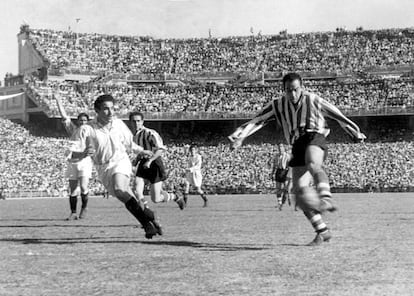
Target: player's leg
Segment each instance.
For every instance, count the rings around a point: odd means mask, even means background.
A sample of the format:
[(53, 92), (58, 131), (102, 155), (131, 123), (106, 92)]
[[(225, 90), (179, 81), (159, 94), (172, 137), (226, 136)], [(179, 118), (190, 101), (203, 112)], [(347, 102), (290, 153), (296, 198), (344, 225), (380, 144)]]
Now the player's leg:
[(188, 200), (189, 191), (190, 187), (190, 183), (187, 178), (186, 178), (184, 182), (184, 188), (183, 197), (186, 204), (187, 204)]
[(77, 212), (77, 201), (78, 197), (77, 196), (78, 184), (78, 180), (74, 179), (69, 179), (69, 189), (70, 195), (69, 193), (69, 198), (70, 212), (71, 210), (70, 216), (65, 220), (76, 220), (78, 219)]
[(139, 177), (135, 177), (134, 180), (133, 186), (133, 191), (140, 202), (146, 206), (148, 206), (148, 204), (144, 196), (145, 181), (143, 178)]
[(293, 203), (294, 201), (294, 210), (297, 211), (298, 209), (297, 203), (296, 201), (296, 197), (295, 199), (291, 199), (293, 198), (291, 194), (293, 189), (293, 185), (292, 178), (289, 178), (288, 181), (287, 189), (288, 197), (288, 201), (289, 199), (290, 203)]
[[(303, 204), (305, 202), (302, 200), (306, 200), (310, 197), (305, 196), (308, 194), (312, 194), (311, 189), (309, 185), (312, 180), (312, 176), (306, 167), (293, 167), (293, 190), (295, 193), (296, 198), (299, 205)], [(310, 222), (316, 233), (314, 240), (309, 244), (311, 246), (320, 244), (324, 241), (328, 241), (331, 237), (330, 231), (327, 226), (324, 222), (320, 213), (320, 212), (313, 210), (305, 209), (304, 212), (305, 215)]]
[(81, 206), (81, 210), (79, 216), (80, 219), (84, 219), (86, 217), (88, 202), (88, 194), (89, 194), (88, 190), (89, 180), (89, 176), (81, 176), (78, 181), (80, 186), (81, 196), (82, 205)]
[[(281, 188), (282, 186), (282, 204), (283, 206), (286, 202), (288, 198), (287, 189), (287, 181), (285, 181), (284, 183), (283, 181)], [(289, 200), (289, 204), (290, 206), (290, 202)]]
[(203, 199), (204, 203), (203, 207), (207, 207), (208, 205), (208, 201), (207, 197), (204, 192), (201, 188), (202, 182), (202, 176), (201, 171), (196, 171), (195, 173), (194, 171), (192, 178), (193, 176), (192, 183), (194, 187), (195, 187), (197, 192), (201, 197)]
[(336, 207), (333, 203), (331, 198), (331, 194), (328, 176), (325, 172), (322, 167), (325, 154), (325, 151), (320, 147), (316, 145), (309, 145), (306, 149), (305, 157), (306, 167), (307, 169), (313, 177), (319, 197), (321, 198), (321, 205), (320, 210), (323, 211), (327, 210), (330, 211), (335, 211)]
[(277, 203), (276, 207), (280, 209), (278, 210), (282, 210), (282, 183), (277, 181), (276, 182), (276, 193)]
[(152, 201), (155, 203), (174, 201), (178, 204), (179, 207), (182, 211), (185, 207), (185, 205), (184, 196), (179, 194), (179, 192), (168, 192), (162, 189), (163, 185), (163, 184), (162, 180), (158, 182), (152, 183), (150, 187), (150, 192)]
[(113, 193), (120, 201), (124, 203), (129, 212), (139, 221), (144, 228), (146, 233), (146, 238), (151, 238), (158, 233), (158, 234), (162, 234), (161, 228), (159, 224), (156, 220), (154, 212), (140, 204), (139, 202), (135, 197), (130, 186), (130, 181), (129, 176), (119, 173), (115, 173), (112, 177), (112, 189)]
[(291, 187), (291, 178), (287, 178), (286, 182), (285, 183), (285, 188), (284, 192), (285, 196), (285, 201), (287, 200), (289, 206), (291, 206), (291, 199), (290, 195)]
[(205, 193), (201, 188), (201, 186), (195, 186), (197, 192), (201, 197), (203, 199), (204, 203), (203, 207), (207, 207), (208, 205), (208, 199)]

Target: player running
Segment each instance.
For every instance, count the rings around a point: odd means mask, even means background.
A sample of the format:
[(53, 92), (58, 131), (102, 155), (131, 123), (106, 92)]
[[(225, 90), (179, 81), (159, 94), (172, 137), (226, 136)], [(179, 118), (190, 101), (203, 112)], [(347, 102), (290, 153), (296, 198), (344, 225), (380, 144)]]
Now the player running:
[(124, 122), (114, 116), (114, 107), (115, 99), (110, 95), (106, 94), (98, 97), (94, 103), (94, 107), (97, 117), (87, 125), (82, 126), (80, 130), (80, 139), (83, 146), (87, 148), (81, 153), (73, 153), (73, 158), (83, 158), (91, 156), (94, 163), (100, 180), (109, 194), (117, 197), (120, 201), (124, 203), (127, 209), (140, 223), (144, 227), (145, 233), (145, 237), (149, 239), (156, 235), (162, 235), (162, 229), (151, 210), (143, 206), (135, 197), (130, 186), (130, 176), (132, 171), (132, 167), (128, 152), (131, 151), (144, 157), (152, 157), (153, 153), (140, 147), (134, 143), (132, 134)]
[[(323, 162), (327, 154), (326, 136), (330, 133), (328, 128), (327, 130), (325, 117), (329, 117), (337, 121), (346, 132), (357, 142), (361, 142), (366, 138), (357, 125), (346, 117), (334, 106), (317, 95), (304, 89), (301, 76), (296, 73), (289, 73), (283, 77), (282, 81), (284, 93), (282, 97), (271, 101), (256, 117), (239, 127), (229, 138), (234, 149), (240, 147), (244, 139), (261, 128), (271, 120), (276, 120), (282, 128), (286, 141), (292, 145), (292, 158), (289, 163), (293, 170), (293, 188), (297, 202), (312, 225), (316, 233), (314, 240), (308, 245), (312, 246), (319, 245), (331, 239), (331, 234), (320, 213), (327, 211), (333, 211), (337, 209), (332, 201), (329, 180), (323, 168)], [(312, 179), (317, 189), (317, 195), (309, 185)]]
[(284, 204), (288, 201), (289, 207), (291, 204), (290, 193), (292, 185), (292, 171), (288, 164), (290, 159), (290, 155), (285, 149), (284, 144), (278, 144), (279, 152), (276, 158), (275, 156), (272, 172), (272, 177), (276, 183), (276, 188), (277, 206), (281, 211)]
[(141, 146), (146, 150), (154, 152), (151, 156), (143, 155), (142, 154), (138, 155), (134, 162), (134, 166), (137, 166), (135, 182), (135, 192), (140, 200), (145, 201), (144, 196), (144, 189), (146, 181), (150, 183), (150, 190), (151, 200), (155, 203), (174, 201), (176, 202), (182, 211), (186, 205), (183, 195), (179, 191), (173, 192), (168, 192), (162, 189), (163, 183), (167, 178), (167, 173), (162, 158), (162, 154), (166, 149), (160, 136), (157, 132), (144, 126), (144, 115), (139, 112), (131, 112), (129, 116), (129, 120), (133, 135), (134, 142)]
[(208, 200), (206, 195), (201, 188), (202, 184), (202, 175), (201, 171), (202, 159), (201, 155), (199, 154), (195, 145), (190, 145), (189, 150), (188, 165), (186, 169), (186, 177), (184, 183), (185, 187), (184, 192), (184, 198), (186, 205), (189, 193), (190, 185), (194, 186), (197, 192), (201, 197), (204, 202), (203, 208), (208, 206)]
[[(80, 142), (80, 128), (84, 125), (88, 124), (89, 120), (88, 114), (84, 113), (80, 113), (77, 118), (78, 127), (75, 125), (67, 114), (59, 97), (54, 95), (58, 109), (62, 118), (63, 125), (70, 136), (71, 148), (66, 153), (67, 166), (65, 176), (69, 181), (69, 202), (71, 211), (70, 216), (65, 220), (72, 220), (83, 219), (86, 217), (88, 201), (88, 187), (89, 181), (92, 175), (92, 169), (93, 165), (90, 157), (86, 157), (81, 159), (72, 158), (72, 151), (80, 152), (85, 149)], [(79, 216), (77, 214), (78, 187), (80, 187), (80, 191), (82, 204)]]

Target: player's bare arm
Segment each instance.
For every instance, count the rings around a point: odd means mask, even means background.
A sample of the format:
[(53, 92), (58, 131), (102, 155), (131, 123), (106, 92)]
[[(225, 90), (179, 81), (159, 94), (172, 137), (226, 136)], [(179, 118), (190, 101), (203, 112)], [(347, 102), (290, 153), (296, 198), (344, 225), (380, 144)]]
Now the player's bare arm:
[(152, 162), (159, 157), (162, 156), (163, 150), (164, 149), (159, 149), (154, 153), (152, 154), (144, 164), (144, 167), (149, 168)]

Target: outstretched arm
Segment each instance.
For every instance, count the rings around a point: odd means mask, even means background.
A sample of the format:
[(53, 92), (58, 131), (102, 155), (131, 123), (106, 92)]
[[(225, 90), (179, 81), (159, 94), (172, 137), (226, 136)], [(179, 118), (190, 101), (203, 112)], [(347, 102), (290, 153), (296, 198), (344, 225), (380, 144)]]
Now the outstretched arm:
[(54, 99), (55, 98), (59, 112), (62, 118), (65, 119), (69, 118), (64, 108), (59, 95), (57, 95), (53, 94)]
[(234, 132), (228, 137), (232, 144), (232, 148), (236, 149), (240, 147), (245, 138), (251, 135), (260, 129), (272, 120), (275, 120), (275, 113), (273, 107), (273, 102), (268, 103), (254, 118), (237, 128), (235, 132)]
[(65, 128), (69, 134), (72, 134), (73, 129), (74, 131), (74, 126), (73, 126), (70, 118), (67, 114), (63, 106), (63, 104), (59, 95), (57, 95), (53, 94), (54, 99), (55, 98), (59, 112), (62, 118), (62, 123), (63, 123)]
[(363, 142), (366, 138), (366, 136), (361, 132), (359, 128), (354, 122), (349, 119), (336, 107), (330, 103), (325, 100), (321, 99), (321, 109), (324, 114), (329, 117), (337, 121), (342, 128), (350, 135), (353, 141), (358, 142)]

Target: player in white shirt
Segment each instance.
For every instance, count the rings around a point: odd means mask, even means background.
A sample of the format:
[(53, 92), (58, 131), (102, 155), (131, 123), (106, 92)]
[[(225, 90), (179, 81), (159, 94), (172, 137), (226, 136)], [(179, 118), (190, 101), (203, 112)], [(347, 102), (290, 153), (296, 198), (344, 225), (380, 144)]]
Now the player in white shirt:
[(136, 198), (130, 186), (130, 177), (132, 170), (132, 165), (129, 157), (128, 152), (133, 152), (137, 154), (141, 154), (145, 157), (151, 157), (154, 153), (146, 150), (134, 143), (132, 134), (124, 122), (114, 116), (114, 98), (110, 95), (105, 94), (98, 97), (94, 103), (94, 108), (97, 115), (96, 119), (91, 121), (89, 125), (82, 126), (80, 133), (80, 138), (82, 143), (86, 148), (82, 153), (73, 153), (73, 158), (82, 158), (87, 156), (91, 156), (97, 170), (98, 176), (100, 180), (109, 194), (114, 196), (124, 203), (129, 212), (139, 221), (144, 228), (146, 238), (150, 239), (155, 235), (162, 235), (162, 230), (152, 211), (141, 204)]
[(203, 207), (208, 207), (208, 200), (206, 195), (201, 188), (202, 184), (202, 175), (201, 171), (202, 159), (201, 155), (199, 154), (195, 145), (191, 145), (189, 148), (189, 156), (186, 171), (185, 185), (184, 194), (184, 198), (186, 205), (189, 193), (190, 185), (194, 186), (197, 192), (201, 197), (203, 199), (204, 203)]
[[(92, 175), (92, 169), (93, 165), (90, 157), (86, 157), (82, 159), (75, 159), (71, 157), (72, 152), (80, 152), (85, 149), (80, 142), (80, 128), (84, 125), (88, 124), (89, 120), (88, 114), (84, 113), (80, 113), (77, 118), (78, 127), (75, 125), (67, 114), (59, 97), (58, 96), (54, 96), (60, 113), (62, 118), (63, 125), (70, 136), (71, 147), (66, 151), (67, 168), (66, 169), (65, 176), (69, 181), (69, 188), (70, 192), (69, 197), (69, 202), (71, 211), (70, 216), (65, 220), (73, 220), (82, 219), (86, 217), (88, 201), (88, 189), (89, 181)], [(81, 199), (82, 203), (80, 213), (77, 217), (77, 210), (78, 188), (80, 188)]]

